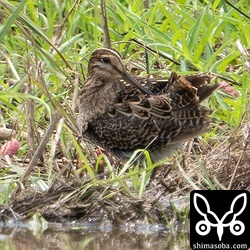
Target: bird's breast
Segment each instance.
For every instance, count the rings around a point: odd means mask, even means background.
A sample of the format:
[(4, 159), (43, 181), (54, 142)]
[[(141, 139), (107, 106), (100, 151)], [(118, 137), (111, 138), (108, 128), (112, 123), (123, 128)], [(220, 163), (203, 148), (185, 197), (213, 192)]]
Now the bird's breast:
[(116, 102), (116, 95), (117, 97), (116, 90), (112, 84), (108, 84), (102, 87), (96, 86), (86, 87), (81, 93), (79, 100), (79, 113), (77, 121), (79, 129), (83, 132), (87, 129), (88, 123), (98, 119), (103, 115), (108, 112), (112, 111)]

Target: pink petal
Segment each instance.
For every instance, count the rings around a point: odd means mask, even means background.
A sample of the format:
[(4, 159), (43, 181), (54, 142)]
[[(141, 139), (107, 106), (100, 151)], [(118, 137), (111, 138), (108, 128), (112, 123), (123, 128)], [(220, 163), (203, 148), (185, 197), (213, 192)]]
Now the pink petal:
[(239, 95), (239, 93), (230, 85), (226, 82), (225, 81), (221, 81), (219, 84), (219, 88), (230, 94), (235, 97), (238, 97)]
[(20, 146), (19, 142), (15, 139), (13, 139), (7, 142), (3, 145), (1, 146), (0, 151), (0, 156), (3, 156), (8, 155), (10, 157), (16, 154), (17, 154), (18, 150), (19, 150)]

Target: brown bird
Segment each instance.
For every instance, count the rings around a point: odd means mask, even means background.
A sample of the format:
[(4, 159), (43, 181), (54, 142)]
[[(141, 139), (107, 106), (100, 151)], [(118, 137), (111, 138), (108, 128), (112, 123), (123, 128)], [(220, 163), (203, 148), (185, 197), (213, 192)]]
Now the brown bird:
[(111, 49), (102, 48), (94, 51), (91, 56), (88, 67), (88, 77), (80, 94), (79, 103), (79, 113), (77, 121), (82, 135), (96, 145), (108, 150), (122, 160), (127, 160), (133, 153), (136, 149), (147, 149), (151, 155), (152, 160), (155, 162), (167, 158), (176, 150), (182, 147), (182, 143), (187, 140), (194, 138), (206, 131), (210, 122), (209, 116), (212, 110), (200, 104), (217, 88), (217, 84), (209, 85), (211, 78), (208, 74), (193, 75), (184, 77), (179, 77), (176, 73), (172, 73), (170, 79), (138, 77), (131, 76), (126, 70), (119, 53)]

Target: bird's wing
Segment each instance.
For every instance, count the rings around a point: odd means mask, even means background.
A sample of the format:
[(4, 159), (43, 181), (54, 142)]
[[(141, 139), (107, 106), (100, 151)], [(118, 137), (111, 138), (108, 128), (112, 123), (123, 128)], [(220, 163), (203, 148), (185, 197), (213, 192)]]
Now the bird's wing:
[(117, 99), (117, 102), (112, 110), (110, 110), (109, 114), (112, 118), (118, 114), (116, 113), (121, 113), (128, 116), (134, 115), (139, 117), (143, 119), (148, 117), (153, 116), (165, 119), (171, 119), (172, 113), (171, 103), (171, 99), (166, 95), (159, 95), (148, 96), (133, 88), (127, 88), (121, 92)]
[[(159, 118), (168, 119), (172, 119), (176, 112), (183, 110), (190, 110), (195, 106), (199, 104), (200, 100), (198, 93), (198, 88), (194, 86), (184, 77), (179, 77), (174, 73), (169, 80), (163, 79), (158, 79), (156, 80), (148, 78), (144, 78), (140, 81), (138, 78), (137, 81), (146, 87), (150, 89), (155, 94), (149, 96), (142, 93), (135, 88), (125, 83), (123, 88), (118, 95), (117, 102), (114, 108), (110, 113), (114, 116), (116, 112), (120, 112), (126, 115), (136, 115), (140, 117), (145, 118), (152, 116)], [(154, 92), (157, 88), (158, 92)]]

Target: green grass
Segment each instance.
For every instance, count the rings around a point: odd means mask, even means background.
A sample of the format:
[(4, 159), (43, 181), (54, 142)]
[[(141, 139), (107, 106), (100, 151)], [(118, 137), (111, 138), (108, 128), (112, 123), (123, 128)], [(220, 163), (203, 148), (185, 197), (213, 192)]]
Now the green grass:
[[(74, 5), (74, 0), (54, 1), (10, 1), (0, 0), (0, 111), (0, 127), (8, 127), (18, 131), (17, 137), (22, 144), (17, 158), (23, 159), (32, 157), (28, 140), (20, 136), (22, 132), (27, 132), (30, 125), (34, 124), (35, 149), (37, 148), (52, 119), (55, 110), (62, 110), (64, 119), (58, 129), (58, 143), (56, 143), (56, 134), (52, 135), (43, 153), (43, 166), (37, 171), (33, 171), (25, 185), (33, 184), (40, 189), (49, 188), (59, 173), (55, 168), (55, 161), (61, 159), (72, 164), (75, 169), (77, 156), (82, 164), (75, 174), (71, 173), (67, 178), (81, 180), (81, 175), (86, 172), (92, 181), (92, 185), (104, 184), (118, 186), (131, 196), (142, 197), (151, 172), (154, 167), (146, 153), (147, 164), (142, 168), (125, 166), (119, 171), (103, 155), (110, 176), (105, 180), (96, 178), (101, 158), (97, 159), (97, 165), (90, 163), (91, 156), (81, 148), (74, 129), (76, 116), (72, 103), (74, 93), (80, 89), (87, 73), (87, 64), (91, 51), (103, 45), (103, 34), (99, 1), (79, 1)], [(167, 0), (153, 1), (147, 10), (143, 0), (107, 1), (107, 10), (109, 29), (112, 45), (115, 49), (119, 50), (126, 61), (131, 60), (145, 69), (139, 74), (146, 75), (145, 49), (140, 43), (156, 51), (153, 53), (148, 51), (150, 73), (168, 76), (172, 70), (184, 74), (209, 71), (233, 82), (233, 86), (239, 93), (239, 98), (233, 98), (219, 91), (209, 100), (208, 105), (216, 110), (214, 117), (217, 124), (227, 123), (227, 129), (234, 128), (240, 125), (244, 114), (249, 118), (249, 72), (245, 66), (245, 62), (236, 45), (238, 39), (246, 49), (250, 49), (250, 40), (249, 19), (223, 1), (172, 1), (171, 5)], [(0, 203), (8, 203), (10, 194), (23, 171), (17, 163), (0, 172)], [(234, 1), (236, 7), (249, 16), (250, 12), (248, 0)], [(29, 100), (34, 114), (29, 121), (26, 113)], [(233, 72), (228, 72), (229, 64), (233, 67)], [(132, 187), (127, 185), (127, 179), (131, 180)], [(216, 136), (216, 128), (209, 136)]]

